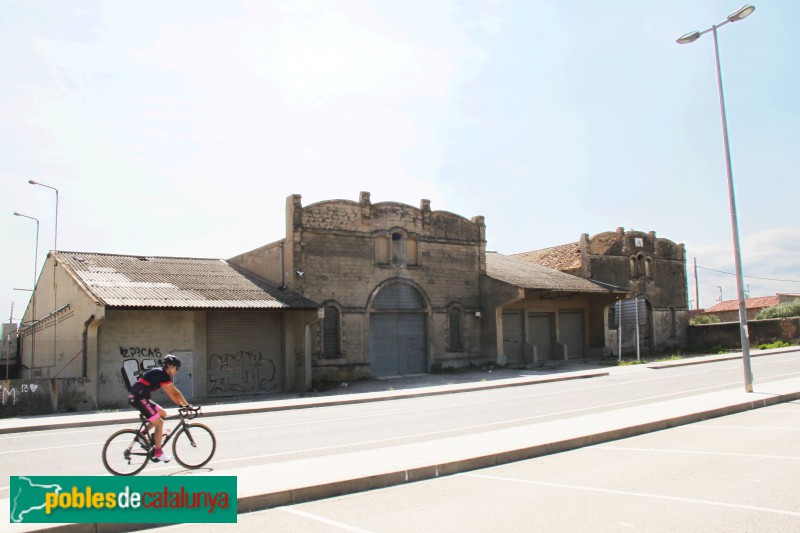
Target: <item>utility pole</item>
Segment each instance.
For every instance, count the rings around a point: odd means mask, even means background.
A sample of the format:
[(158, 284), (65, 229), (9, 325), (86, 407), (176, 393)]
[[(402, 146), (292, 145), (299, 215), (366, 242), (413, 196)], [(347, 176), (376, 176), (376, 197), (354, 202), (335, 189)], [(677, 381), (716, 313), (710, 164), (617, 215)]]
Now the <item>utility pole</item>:
[(699, 287), (698, 280), (697, 267), (696, 256), (694, 259), (694, 268), (695, 290), (695, 301), (697, 310), (701, 309), (699, 297)]

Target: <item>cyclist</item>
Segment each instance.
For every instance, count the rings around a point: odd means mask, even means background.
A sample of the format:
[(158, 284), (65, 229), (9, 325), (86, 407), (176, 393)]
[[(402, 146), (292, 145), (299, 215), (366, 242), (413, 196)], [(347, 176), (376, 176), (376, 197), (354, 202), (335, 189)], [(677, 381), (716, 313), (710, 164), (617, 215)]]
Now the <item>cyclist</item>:
[(167, 354), (162, 361), (162, 367), (154, 367), (148, 370), (130, 387), (129, 404), (140, 412), (148, 420), (147, 431), (154, 427), (154, 461), (168, 462), (172, 460), (171, 456), (164, 452), (161, 447), (163, 435), (163, 420), (167, 415), (164, 409), (150, 399), (152, 392), (162, 387), (171, 400), (180, 406), (185, 407), (188, 403), (182, 393), (174, 386), (172, 378), (181, 366), (180, 358), (172, 354)]

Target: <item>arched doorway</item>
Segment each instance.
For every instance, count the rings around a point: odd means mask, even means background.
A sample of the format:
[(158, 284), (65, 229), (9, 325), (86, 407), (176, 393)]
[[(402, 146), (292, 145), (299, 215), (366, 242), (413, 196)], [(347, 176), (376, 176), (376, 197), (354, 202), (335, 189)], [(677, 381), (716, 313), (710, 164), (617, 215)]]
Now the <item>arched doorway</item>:
[(370, 310), (370, 361), (372, 374), (379, 377), (427, 372), (427, 313), (428, 307), (422, 293), (407, 283), (395, 282), (380, 288), (373, 300)]

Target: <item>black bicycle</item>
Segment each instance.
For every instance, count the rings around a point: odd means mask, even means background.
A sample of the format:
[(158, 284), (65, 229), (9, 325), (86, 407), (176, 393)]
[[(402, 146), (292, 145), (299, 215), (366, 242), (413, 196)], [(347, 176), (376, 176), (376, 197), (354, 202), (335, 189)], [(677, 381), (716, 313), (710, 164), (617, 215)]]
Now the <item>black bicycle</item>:
[[(179, 409), (180, 420), (171, 433), (165, 432), (162, 442), (162, 449), (172, 440), (172, 449), (175, 460), (185, 468), (196, 469), (205, 466), (215, 454), (216, 440), (212, 430), (203, 424), (188, 422), (200, 414), (201, 407), (186, 406)], [(149, 461), (153, 459), (154, 449), (153, 435), (147, 432), (147, 420), (140, 415), (141, 422), (138, 430), (126, 429), (115, 432), (105, 443), (102, 454), (104, 466), (112, 474), (122, 476), (134, 475), (143, 470)]]

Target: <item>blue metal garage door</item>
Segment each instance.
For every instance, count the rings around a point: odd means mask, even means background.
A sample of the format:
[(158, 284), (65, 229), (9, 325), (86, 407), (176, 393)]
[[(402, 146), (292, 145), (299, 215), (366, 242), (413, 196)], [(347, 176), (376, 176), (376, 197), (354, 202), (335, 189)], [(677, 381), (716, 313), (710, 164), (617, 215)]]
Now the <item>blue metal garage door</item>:
[(426, 315), (422, 314), (400, 313), (382, 313), (370, 315), (370, 338), (371, 368), (373, 375), (381, 377), (386, 376), (401, 375), (427, 372), (427, 350)]

